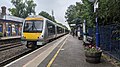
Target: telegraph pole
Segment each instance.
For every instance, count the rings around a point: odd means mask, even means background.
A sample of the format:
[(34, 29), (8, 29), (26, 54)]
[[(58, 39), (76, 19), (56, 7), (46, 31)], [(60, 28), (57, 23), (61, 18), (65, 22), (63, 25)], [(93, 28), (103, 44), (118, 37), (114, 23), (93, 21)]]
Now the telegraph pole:
[(52, 9), (52, 20), (56, 19), (54, 17), (54, 11)]

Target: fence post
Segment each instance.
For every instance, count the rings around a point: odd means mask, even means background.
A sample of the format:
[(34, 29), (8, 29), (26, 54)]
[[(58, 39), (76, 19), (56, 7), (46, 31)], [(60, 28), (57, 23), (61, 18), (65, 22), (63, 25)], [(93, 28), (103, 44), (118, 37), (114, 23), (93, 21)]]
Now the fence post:
[(98, 18), (96, 16), (96, 47), (99, 47), (100, 45), (100, 37), (98, 24)]

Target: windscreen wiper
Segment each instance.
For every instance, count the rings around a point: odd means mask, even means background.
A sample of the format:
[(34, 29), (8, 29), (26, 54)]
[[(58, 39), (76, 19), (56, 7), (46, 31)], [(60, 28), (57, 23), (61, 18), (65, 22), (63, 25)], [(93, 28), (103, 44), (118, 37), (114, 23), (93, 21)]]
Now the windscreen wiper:
[(35, 31), (38, 31), (35, 25), (35, 22), (33, 22), (33, 29), (35, 29)]

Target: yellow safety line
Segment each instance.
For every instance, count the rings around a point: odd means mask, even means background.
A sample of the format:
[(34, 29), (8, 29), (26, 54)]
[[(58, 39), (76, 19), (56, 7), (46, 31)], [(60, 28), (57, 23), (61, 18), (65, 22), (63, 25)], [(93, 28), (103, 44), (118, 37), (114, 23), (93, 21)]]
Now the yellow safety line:
[(55, 59), (59, 53), (61, 49), (64, 45), (66, 41), (67, 37), (64, 42), (58, 50), (54, 56), (48, 64), (47, 67), (50, 67)]

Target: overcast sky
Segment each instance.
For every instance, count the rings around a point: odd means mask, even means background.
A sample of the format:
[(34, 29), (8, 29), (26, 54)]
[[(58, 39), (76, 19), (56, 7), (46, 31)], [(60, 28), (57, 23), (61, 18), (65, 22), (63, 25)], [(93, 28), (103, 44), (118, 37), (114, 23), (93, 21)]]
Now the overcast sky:
[[(66, 21), (65, 23), (65, 17), (64, 19), (65, 14), (65, 10), (66, 11), (68, 6), (72, 4), (75, 4), (75, 2), (79, 2), (82, 0), (34, 0), (37, 5), (35, 11), (36, 11), (36, 15), (37, 14), (42, 11), (45, 11), (50, 14), (53, 12), (51, 12), (53, 9), (54, 13), (55, 19), (61, 23), (65, 25), (67, 25)], [(6, 9), (13, 7), (13, 6), (10, 1), (12, 0), (0, 0), (0, 8), (1, 6), (5, 6), (8, 8)], [(9, 13), (8, 10), (7, 13)]]

